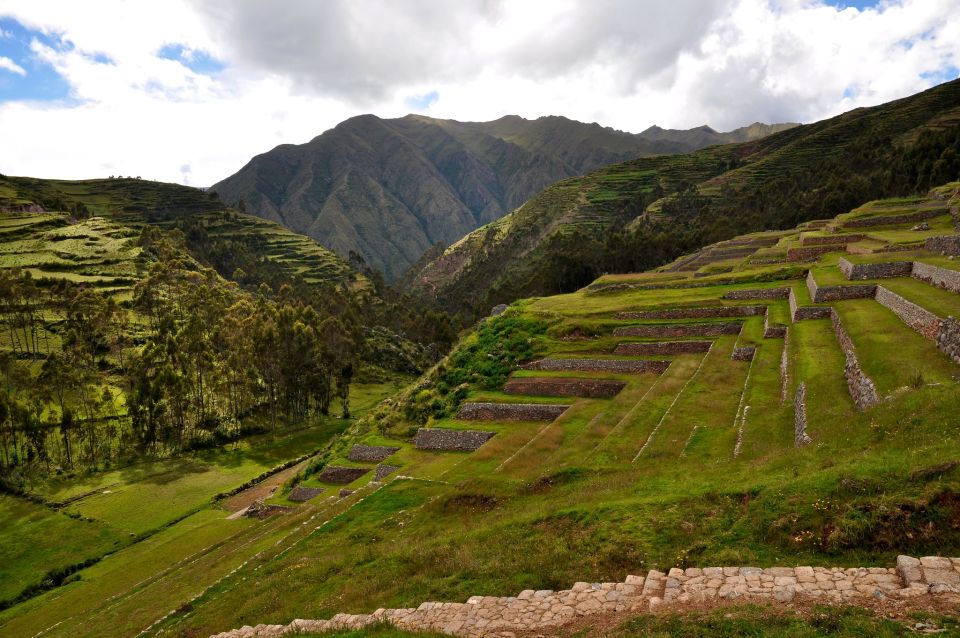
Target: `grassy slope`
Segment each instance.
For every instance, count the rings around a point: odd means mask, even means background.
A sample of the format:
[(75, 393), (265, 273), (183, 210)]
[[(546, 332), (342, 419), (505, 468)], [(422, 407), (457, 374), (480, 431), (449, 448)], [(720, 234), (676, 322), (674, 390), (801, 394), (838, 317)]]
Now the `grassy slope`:
[[(756, 192), (759, 199), (765, 196), (763, 189), (773, 184), (808, 191), (817, 200), (826, 198), (805, 182), (821, 185), (831, 175), (825, 174), (811, 180), (827, 158), (839, 159), (852, 166), (860, 160), (856, 146), (868, 139), (889, 138), (896, 144), (907, 144), (923, 130), (957, 126), (957, 99), (960, 83), (951, 82), (914, 96), (869, 109), (860, 109), (817, 123), (793, 128), (753, 142), (714, 147), (684, 155), (640, 159), (605, 167), (582, 177), (564, 180), (546, 189), (507, 216), (466, 236), (441, 255), (405, 277), (404, 284), (436, 296), (442, 305), (482, 312), (491, 305), (552, 289), (553, 282), (543, 280), (540, 274), (550, 260), (560, 256), (548, 252), (549, 238), (577, 231), (602, 239), (604, 230), (630, 222), (635, 213), (630, 202), (660, 188), (665, 196), (649, 205), (642, 217), (659, 218), (665, 201), (676, 199), (677, 190), (693, 183), (698, 193), (710, 199), (710, 208), (733, 216), (732, 227), (763, 227), (764, 219), (753, 219), (748, 201), (741, 210), (727, 211), (746, 193)], [(787, 226), (802, 221), (796, 212), (784, 211)]]
[[(217, 521), (215, 528), (200, 523), (207, 509), (153, 537), (187, 558), (181, 563), (143, 547), (126, 550), (82, 573), (82, 580), (0, 614), (0, 629), (14, 635), (131, 635), (152, 626), (148, 634), (196, 636), (243, 625), (415, 605), (428, 599), (461, 600), (474, 594), (511, 595), (523, 589), (562, 588), (577, 580), (611, 581), (654, 567), (730, 564), (889, 564), (897, 554), (960, 553), (960, 491), (957, 368), (930, 342), (917, 338), (876, 302), (860, 300), (837, 303), (866, 370), (883, 390), (898, 389), (883, 405), (862, 413), (853, 408), (843, 375), (843, 357), (827, 319), (791, 325), (789, 397), (801, 379), (808, 385), (810, 447), (794, 448), (792, 402), (780, 403), (779, 363), (783, 340), (763, 338), (759, 319), (747, 319), (738, 343), (757, 343), (759, 350), (753, 365), (729, 360), (735, 337), (719, 337), (709, 355), (677, 355), (665, 375), (613, 375), (629, 383), (615, 399), (573, 399), (569, 411), (552, 423), (433, 421), (437, 427), (493, 429), (498, 434), (475, 453), (436, 453), (413, 449), (408, 440), (411, 425), (401, 409), (381, 406), (334, 447), (326, 461), (341, 464), (352, 441), (400, 446), (390, 461), (404, 478), (374, 484), (360, 478), (354, 494), (341, 500), (325, 495), (262, 523)], [(509, 315), (547, 323), (550, 328), (530, 336), (533, 354), (610, 356), (613, 311), (648, 307), (718, 305), (727, 290), (783, 283), (722, 283), (703, 287), (591, 289), (514, 304)], [(624, 632), (644, 635), (696, 625), (712, 627), (715, 634), (732, 626), (756, 636), (764, 624), (800, 635), (815, 635), (816, 621), (777, 618), (750, 610), (739, 626), (720, 617), (637, 619)], [(897, 628), (855, 614), (833, 623), (849, 635), (866, 631), (895, 633)], [(899, 388), (920, 361), (940, 385)], [(427, 377), (410, 391), (413, 401), (443, 396), (434, 377)], [(734, 457), (738, 405), (752, 407), (742, 429), (741, 455)], [(597, 340), (564, 341), (571, 328), (587, 326), (601, 333)], [(665, 273), (617, 283), (693, 283)], [(471, 387), (467, 399), (504, 399), (497, 389)], [(898, 228), (873, 232), (877, 242), (899, 242)], [(504, 343), (494, 343), (489, 356), (480, 350), (473, 366), (497, 357)], [(755, 267), (744, 257), (742, 271), (762, 281), (764, 267)], [(785, 323), (785, 301), (772, 303), (770, 315)], [(895, 259), (929, 258), (924, 252), (900, 252)], [(801, 281), (794, 282), (803, 304), (809, 302)], [(473, 335), (463, 347), (485, 347)], [(908, 344), (902, 348), (887, 343), (888, 335)], [(777, 237), (784, 242), (797, 241), (796, 232)], [(835, 254), (815, 267), (831, 267)]]

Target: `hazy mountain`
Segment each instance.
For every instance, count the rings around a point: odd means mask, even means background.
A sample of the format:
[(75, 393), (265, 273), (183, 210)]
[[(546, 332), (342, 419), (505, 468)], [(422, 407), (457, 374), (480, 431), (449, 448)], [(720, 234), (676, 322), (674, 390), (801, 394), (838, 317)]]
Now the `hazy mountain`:
[(453, 243), (476, 228), (504, 216), (550, 184), (613, 163), (637, 157), (680, 152), (760, 135), (794, 125), (757, 125), (722, 134), (706, 127), (685, 131), (655, 129), (633, 134), (553, 116), (530, 120), (510, 115), (491, 122), (460, 122), (413, 115), (391, 120), (364, 114), (347, 120), (303, 145), (282, 145), (253, 159), (237, 173), (212, 187), (228, 204), (243, 202), (246, 211), (280, 223), (307, 235), (341, 255), (357, 252), (372, 266), (384, 272), (388, 279), (395, 279), (433, 245)]

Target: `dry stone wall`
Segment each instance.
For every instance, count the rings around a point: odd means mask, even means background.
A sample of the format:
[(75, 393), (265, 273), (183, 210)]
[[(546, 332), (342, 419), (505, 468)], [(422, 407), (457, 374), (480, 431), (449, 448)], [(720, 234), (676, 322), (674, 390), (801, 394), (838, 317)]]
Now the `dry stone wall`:
[(376, 482), (382, 482), (384, 478), (395, 472), (400, 468), (396, 466), (384, 464), (378, 464), (375, 471), (375, 475), (373, 480)]
[(943, 322), (938, 316), (882, 286), (878, 286), (875, 298), (877, 302), (894, 312), (904, 323), (926, 338), (935, 341), (940, 331)]
[(678, 308), (642, 311), (617, 312), (613, 317), (618, 320), (653, 319), (689, 319), (712, 318), (734, 318), (739, 317), (762, 316), (766, 314), (766, 306), (758, 305), (745, 305), (743, 306), (730, 306), (708, 307)]
[(329, 483), (340, 484), (347, 484), (352, 482), (369, 472), (369, 468), (360, 468), (336, 466), (325, 466), (319, 476), (319, 480)]
[(324, 491), (322, 488), (312, 488), (299, 485), (293, 488), (287, 497), (288, 500), (294, 502), (305, 502), (314, 498)]
[(813, 246), (792, 248), (788, 249), (787, 254), (788, 261), (795, 262), (811, 261), (823, 255), (833, 252), (841, 251), (845, 249), (845, 244), (839, 244), (837, 245)]
[(526, 590), (509, 597), (473, 596), (463, 603), (445, 602), (423, 602), (416, 608), (379, 609), (369, 614), (338, 614), (327, 620), (295, 620), (288, 624), (247, 626), (218, 634), (210, 638), (277, 638), (299, 634), (360, 630), (373, 625), (387, 623), (401, 630), (416, 632), (438, 632), (465, 638), (520, 632), (533, 632), (558, 627), (576, 618), (620, 612), (644, 613), (680, 605), (715, 602), (790, 602), (799, 596), (814, 603), (856, 604), (868, 600), (887, 599), (900, 600), (925, 596), (951, 603), (960, 601), (960, 558), (930, 556), (919, 558), (899, 556), (895, 567), (704, 567), (672, 568), (667, 573), (652, 569), (644, 576), (627, 576), (624, 582), (592, 583), (580, 581), (567, 590)]
[(927, 239), (924, 246), (926, 250), (948, 255), (960, 255), (960, 235), (949, 235), (932, 237)]
[(355, 462), (370, 462), (374, 463), (383, 461), (400, 449), (399, 447), (379, 446), (374, 446), (358, 444), (353, 446), (348, 454), (348, 459)]
[(937, 336), (937, 342), (938, 348), (942, 351), (956, 363), (960, 366), (960, 321), (951, 317), (947, 317), (943, 322), (940, 330)]
[(806, 391), (805, 382), (801, 382), (798, 386), (796, 391), (794, 400), (795, 418), (795, 447), (801, 447), (813, 442), (807, 431)]
[(778, 287), (774, 288), (747, 289), (730, 291), (723, 295), (723, 299), (738, 300), (776, 300), (787, 299), (791, 290), (789, 287)]
[(504, 392), (508, 394), (594, 398), (611, 398), (620, 392), (626, 385), (624, 381), (601, 379), (577, 378), (524, 378), (510, 379), (504, 387)]
[(734, 348), (731, 357), (732, 360), (749, 362), (753, 360), (756, 352), (756, 346), (739, 346)]
[(525, 370), (551, 371), (590, 372), (605, 372), (635, 374), (642, 373), (650, 373), (661, 374), (670, 366), (670, 361), (659, 360), (593, 359), (572, 358), (568, 359), (555, 359), (547, 358), (521, 366)]
[(769, 322), (769, 315), (766, 315), (764, 323), (764, 330), (763, 339), (784, 338), (787, 330), (786, 326), (774, 324), (772, 326)]
[(735, 335), (740, 333), (743, 324), (739, 322), (727, 322), (723, 323), (683, 324), (663, 324), (628, 326), (616, 328), (613, 332), (613, 336), (627, 336), (647, 338), (698, 337), (709, 337), (725, 335)]
[(495, 435), (495, 432), (485, 431), (459, 430), (436, 428), (419, 428), (414, 440), (415, 448), (423, 450), (452, 451), (474, 451)]
[(845, 221), (842, 225), (843, 228), (862, 228), (887, 225), (891, 225), (920, 222), (950, 213), (948, 208), (937, 208), (907, 214), (870, 217)]
[(520, 421), (552, 421), (564, 413), (570, 406), (566, 405), (544, 404), (524, 404), (477, 402), (463, 403), (456, 416), (460, 420), (477, 420), (492, 421), (497, 420)]
[(789, 361), (789, 330), (785, 330), (784, 340), (779, 369), (781, 383), (780, 394), (780, 401), (781, 405), (786, 402), (789, 385)]
[(815, 246), (830, 245), (834, 246), (838, 249), (843, 245), (863, 240), (867, 237), (862, 234), (847, 234), (843, 235), (807, 236), (801, 237), (801, 246)]
[(848, 384), (848, 389), (853, 400), (858, 409), (864, 410), (879, 402), (879, 397), (874, 383), (861, 368), (856, 353), (854, 345), (838, 314), (834, 310), (831, 314), (831, 322), (839, 344), (846, 358), (844, 371)]
[(660, 356), (693, 353), (703, 353), (709, 350), (713, 341), (679, 341), (622, 343), (616, 346), (614, 353), (620, 355), (656, 355)]
[(855, 264), (841, 257), (837, 263), (840, 270), (848, 280), (863, 280), (881, 278), (900, 277), (911, 276), (913, 268), (913, 262), (907, 261)]
[(851, 299), (870, 298), (874, 297), (876, 292), (876, 285), (872, 284), (851, 285), (839, 286), (819, 286), (815, 280), (811, 270), (807, 276), (806, 283), (811, 299), (815, 303), (819, 303)]
[(832, 311), (831, 307), (825, 306), (820, 307), (814, 306), (799, 306), (795, 293), (791, 288), (789, 296), (789, 304), (791, 321), (795, 323), (804, 320), (810, 320), (830, 318)]
[(919, 262), (914, 262), (912, 273), (913, 277), (940, 288), (956, 293), (960, 294), (960, 271), (943, 268)]

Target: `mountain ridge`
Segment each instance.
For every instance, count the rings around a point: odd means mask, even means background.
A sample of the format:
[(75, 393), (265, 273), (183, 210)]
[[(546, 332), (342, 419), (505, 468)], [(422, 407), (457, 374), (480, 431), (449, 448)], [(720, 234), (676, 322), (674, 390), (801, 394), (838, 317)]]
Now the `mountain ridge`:
[(740, 129), (726, 133), (659, 129), (656, 139), (559, 116), (544, 116), (531, 121), (511, 114), (489, 122), (462, 122), (412, 114), (389, 120), (368, 114), (354, 116), (301, 145), (284, 144), (252, 158), (241, 170), (211, 187), (227, 202), (307, 235), (345, 258), (354, 252), (393, 281), (435, 244), (451, 244), (478, 227), (500, 218), (552, 183), (634, 157), (667, 154), (740, 139)]

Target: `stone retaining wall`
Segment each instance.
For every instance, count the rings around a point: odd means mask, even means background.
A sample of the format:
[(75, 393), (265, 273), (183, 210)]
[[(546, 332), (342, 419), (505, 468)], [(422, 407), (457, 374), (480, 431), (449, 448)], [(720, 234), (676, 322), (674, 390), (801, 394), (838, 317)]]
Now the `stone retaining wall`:
[(329, 483), (342, 484), (347, 484), (352, 482), (369, 472), (369, 468), (359, 468), (335, 466), (325, 466), (319, 476), (319, 480)]
[(914, 262), (912, 273), (913, 277), (920, 280), (940, 288), (956, 293), (960, 294), (960, 271), (943, 268), (920, 262)]
[(936, 341), (943, 322), (938, 316), (882, 286), (878, 286), (875, 298), (877, 302), (894, 312), (903, 322), (927, 339)]
[(610, 398), (618, 394), (627, 385), (624, 381), (601, 379), (577, 378), (531, 378), (523, 377), (509, 380), (504, 388), (504, 392), (511, 394), (595, 398)]
[(855, 264), (841, 257), (837, 263), (840, 270), (848, 280), (861, 280), (881, 278), (900, 277), (911, 276), (914, 262), (905, 261)]
[(780, 395), (780, 401), (781, 405), (786, 402), (789, 385), (789, 329), (785, 330), (784, 341), (779, 369), (781, 382)]
[(932, 237), (927, 239), (924, 246), (926, 250), (943, 254), (952, 255), (960, 255), (960, 235), (949, 235)]
[(639, 613), (704, 602), (725, 601), (789, 602), (800, 596), (815, 603), (838, 603), (849, 604), (887, 598), (899, 600), (921, 596), (935, 597), (950, 603), (960, 600), (960, 558), (899, 556), (895, 567), (739, 567), (672, 568), (666, 573), (653, 569), (644, 576), (627, 576), (624, 582), (592, 583), (580, 581), (567, 590), (526, 590), (509, 597), (473, 596), (463, 603), (445, 602), (423, 602), (417, 608), (379, 609), (369, 614), (337, 614), (328, 620), (295, 620), (286, 625), (256, 625), (220, 633), (210, 638), (277, 638), (299, 634), (339, 631), (356, 631), (375, 624), (388, 623), (401, 630), (416, 632), (439, 632), (464, 638), (530, 632), (558, 627), (578, 617), (621, 612)]
[(849, 285), (841, 286), (819, 286), (815, 280), (811, 270), (807, 276), (806, 283), (810, 294), (811, 300), (815, 303), (853, 299), (868, 298), (874, 297), (876, 292), (876, 284), (870, 284)]
[(594, 372), (608, 372), (633, 374), (640, 373), (650, 373), (661, 374), (670, 366), (670, 361), (654, 360), (598, 359), (582, 359), (578, 358), (562, 359), (553, 359), (547, 358), (524, 365), (519, 367), (525, 370), (555, 371)]
[(848, 389), (853, 400), (858, 409), (864, 410), (879, 402), (879, 397), (875, 385), (862, 369), (858, 360), (853, 342), (843, 324), (838, 313), (834, 311), (831, 315), (831, 322), (839, 344), (846, 358), (844, 371), (848, 384)]
[(376, 482), (382, 482), (384, 478), (401, 468), (397, 466), (390, 465), (384, 464), (378, 464), (376, 468), (375, 475), (373, 481)]
[(292, 489), (287, 498), (289, 501), (296, 502), (305, 502), (314, 498), (318, 495), (323, 492), (323, 488), (312, 488), (298, 485)]
[(419, 428), (413, 442), (417, 449), (447, 451), (474, 451), (495, 435), (495, 432), (483, 431), (461, 430), (434, 428)]
[(668, 341), (666, 342), (647, 342), (621, 343), (616, 346), (614, 353), (620, 355), (671, 355), (708, 352), (713, 341)]
[(750, 346), (734, 347), (731, 357), (732, 360), (749, 362), (753, 360), (756, 352), (756, 346)]
[(710, 318), (727, 318), (761, 316), (766, 314), (766, 306), (750, 305), (730, 306), (708, 307), (678, 308), (654, 310), (619, 312), (614, 315), (614, 319), (621, 320), (648, 319), (687, 319)]
[(960, 321), (951, 317), (947, 317), (943, 322), (939, 333), (937, 336), (937, 342), (938, 348), (942, 351), (956, 363), (960, 366)]
[(800, 262), (813, 260), (825, 254), (845, 250), (845, 244), (803, 247), (790, 248), (787, 252), (787, 260), (793, 262)]
[(774, 288), (747, 289), (730, 291), (723, 295), (723, 299), (738, 300), (768, 300), (787, 299), (791, 289), (788, 287), (778, 287)]
[(353, 446), (348, 454), (348, 459), (355, 462), (373, 462), (371, 463), (381, 462), (399, 450), (399, 447), (378, 446), (374, 446), (358, 444)]
[(832, 311), (831, 307), (803, 306), (799, 306), (796, 296), (791, 288), (789, 298), (789, 304), (791, 321), (795, 323), (804, 320), (810, 320), (830, 318)]
[(801, 447), (813, 442), (807, 431), (806, 390), (805, 382), (801, 382), (798, 386), (796, 391), (794, 400), (795, 420), (795, 447)]
[(727, 322), (723, 323), (683, 324), (662, 324), (627, 326), (616, 328), (613, 332), (613, 336), (627, 336), (647, 338), (694, 337), (709, 337), (725, 335), (735, 335), (740, 333), (743, 324), (739, 322)]
[(843, 245), (860, 241), (867, 237), (862, 234), (847, 234), (845, 235), (834, 235), (801, 237), (800, 241), (802, 246)]
[(779, 338), (784, 338), (786, 334), (786, 326), (776, 324), (772, 325), (769, 322), (769, 315), (766, 315), (764, 323), (764, 332), (763, 337), (764, 339)]
[(915, 223), (937, 217), (942, 215), (949, 214), (949, 209), (945, 208), (937, 208), (910, 213), (906, 214), (870, 217), (845, 221), (842, 225), (843, 228), (861, 228), (886, 225), (892, 225), (910, 223)]
[(479, 402), (463, 403), (456, 416), (457, 419), (466, 420), (479, 420), (492, 421), (497, 420), (520, 421), (552, 421), (565, 412), (570, 406), (566, 405), (544, 404), (522, 404)]

